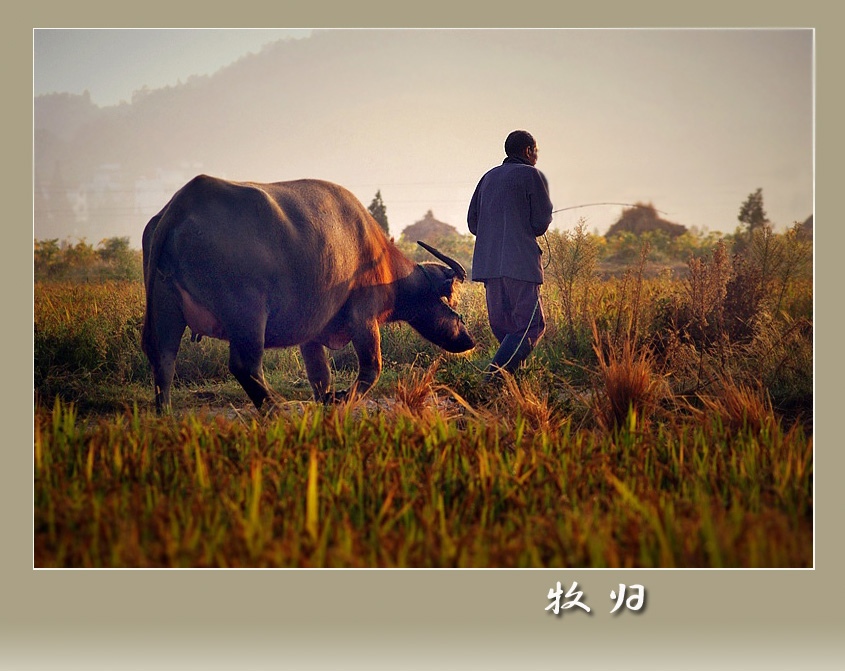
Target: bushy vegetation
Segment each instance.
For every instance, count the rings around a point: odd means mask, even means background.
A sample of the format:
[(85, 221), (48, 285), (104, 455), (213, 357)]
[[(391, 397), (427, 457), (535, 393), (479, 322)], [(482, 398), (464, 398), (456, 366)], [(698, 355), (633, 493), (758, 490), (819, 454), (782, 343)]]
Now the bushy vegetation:
[[(267, 377), (278, 393), (273, 412), (258, 414), (228, 373), (226, 343), (185, 339), (178, 359), (174, 418), (155, 418), (149, 369), (139, 347), (144, 291), (139, 281), (35, 284), (35, 558), (38, 566), (809, 566), (812, 562), (812, 243), (794, 229), (778, 235), (765, 225), (705, 244), (689, 254), (682, 270), (655, 262), (652, 239), (640, 237), (636, 257), (618, 273), (601, 272), (608, 243), (586, 231), (583, 222), (574, 231), (548, 234), (544, 296), (549, 329), (526, 366), (496, 389), (480, 387), (481, 373), (497, 347), (486, 321), (482, 286), (464, 286), (458, 308), (479, 345), (470, 355), (446, 356), (403, 324), (382, 328), (385, 375), (365, 399), (336, 409), (315, 406), (297, 349), (267, 353)], [(355, 375), (355, 354), (347, 347), (332, 358), (341, 385)]]
[(86, 281), (121, 280), (140, 280), (142, 276), (142, 263), (140, 250), (131, 250), (128, 236), (103, 239), (95, 246), (82, 239), (75, 243), (65, 240), (60, 243), (59, 239), (36, 240), (34, 246), (34, 277), (36, 281), (56, 281), (63, 280)]

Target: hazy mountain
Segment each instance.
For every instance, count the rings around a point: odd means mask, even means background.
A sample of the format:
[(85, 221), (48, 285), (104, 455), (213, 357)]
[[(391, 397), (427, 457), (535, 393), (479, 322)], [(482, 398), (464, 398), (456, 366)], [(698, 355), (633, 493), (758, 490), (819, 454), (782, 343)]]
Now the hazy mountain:
[[(416, 163), (415, 151), (426, 161), (438, 161), (448, 139), (439, 130), (421, 145), (409, 146), (409, 125), (423, 133), (434, 133), (435, 125), (464, 107), (472, 108), (486, 101), (462, 92), (462, 82), (492, 76), (465, 54), (467, 46), (477, 39), (472, 31), (317, 31), (308, 39), (279, 41), (209, 76), (195, 77), (170, 88), (137, 91), (130, 102), (100, 109), (85, 95), (56, 94), (37, 97), (34, 102), (35, 202), (35, 239), (85, 237), (93, 243), (104, 237), (128, 236), (137, 247), (144, 224), (186, 180), (201, 171), (233, 179), (272, 180), (319, 177), (354, 186), (366, 171), (390, 174)], [(432, 178), (405, 168), (402, 177), (408, 180)], [(506, 33), (501, 34), (501, 57), (506, 58), (509, 47)], [(371, 197), (379, 184), (365, 184), (362, 199)], [(457, 94), (447, 102), (436, 93), (454, 89)]]

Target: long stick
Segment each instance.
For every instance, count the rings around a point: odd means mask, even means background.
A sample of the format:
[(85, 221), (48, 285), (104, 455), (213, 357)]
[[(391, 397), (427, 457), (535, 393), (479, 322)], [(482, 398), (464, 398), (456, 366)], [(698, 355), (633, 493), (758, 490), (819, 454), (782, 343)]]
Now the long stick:
[(630, 207), (646, 208), (653, 209), (657, 212), (668, 216), (668, 214), (649, 205), (624, 203), (618, 202), (598, 202), (567, 207), (555, 210), (553, 210), (552, 214), (564, 211), (594, 206), (609, 205), (614, 205)]

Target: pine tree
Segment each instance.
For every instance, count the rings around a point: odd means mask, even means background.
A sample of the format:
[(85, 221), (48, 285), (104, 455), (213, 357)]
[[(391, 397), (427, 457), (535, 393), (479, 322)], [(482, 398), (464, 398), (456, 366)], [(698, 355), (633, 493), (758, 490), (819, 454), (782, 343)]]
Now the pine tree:
[(767, 216), (763, 208), (763, 201), (762, 188), (758, 188), (754, 193), (750, 194), (742, 205), (737, 219), (742, 223), (747, 225), (749, 232), (769, 224)]
[(382, 199), (380, 191), (379, 189), (367, 209), (373, 217), (379, 224), (385, 233), (389, 235), (389, 231), (388, 220), (386, 212), (386, 207)]

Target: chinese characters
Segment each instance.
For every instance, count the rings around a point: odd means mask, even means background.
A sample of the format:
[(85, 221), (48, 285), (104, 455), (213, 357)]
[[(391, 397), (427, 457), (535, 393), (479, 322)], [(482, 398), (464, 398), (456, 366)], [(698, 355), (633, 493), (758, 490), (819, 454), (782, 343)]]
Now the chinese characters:
[[(560, 615), (561, 611), (578, 607), (590, 614), (591, 608), (582, 600), (584, 592), (578, 589), (578, 583), (574, 581), (565, 594), (560, 582), (558, 581), (555, 588), (550, 588), (547, 597), (551, 602), (544, 610), (550, 611), (556, 615)], [(615, 614), (623, 608), (633, 612), (639, 612), (644, 607), (646, 594), (645, 587), (639, 584), (629, 585), (619, 584), (618, 589), (610, 590), (610, 600), (615, 602), (610, 613)]]
[(577, 588), (577, 582), (573, 582), (571, 587), (566, 594), (566, 598), (572, 598), (572, 601), (565, 602), (561, 607), (560, 603), (563, 592), (561, 588), (561, 583), (557, 581), (555, 590), (550, 589), (548, 595), (548, 599), (553, 599), (553, 603), (546, 607), (546, 611), (551, 609), (555, 615), (558, 615), (561, 609), (568, 609), (577, 606), (583, 609), (587, 612), (590, 612), (590, 608), (585, 604), (580, 601), (583, 594), (581, 591), (575, 591)]

